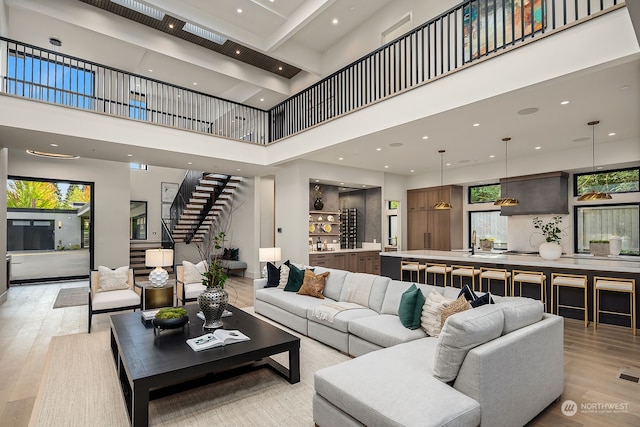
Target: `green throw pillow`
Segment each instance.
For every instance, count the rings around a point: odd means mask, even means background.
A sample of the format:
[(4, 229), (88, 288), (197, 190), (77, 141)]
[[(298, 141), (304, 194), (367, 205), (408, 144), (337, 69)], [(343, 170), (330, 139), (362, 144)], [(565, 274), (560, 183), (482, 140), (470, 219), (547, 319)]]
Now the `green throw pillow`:
[(422, 308), (425, 302), (425, 298), (421, 290), (413, 283), (402, 295), (398, 311), (398, 315), (403, 325), (407, 328), (413, 330), (418, 329), (421, 325), (421, 320)]
[(304, 278), (304, 269), (302, 270), (296, 267), (292, 264), (289, 265), (290, 270), (289, 275), (286, 286), (285, 285), (284, 291), (294, 292), (298, 292), (298, 291), (302, 285)]

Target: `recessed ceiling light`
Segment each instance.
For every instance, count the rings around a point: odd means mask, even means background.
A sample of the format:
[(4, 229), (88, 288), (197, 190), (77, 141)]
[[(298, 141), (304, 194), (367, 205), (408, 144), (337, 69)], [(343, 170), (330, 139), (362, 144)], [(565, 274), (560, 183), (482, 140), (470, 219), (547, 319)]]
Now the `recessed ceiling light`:
[(384, 168), (387, 169), (390, 167), (387, 165), (385, 165)]
[(127, 154), (128, 157), (132, 157), (134, 155), (130, 154)]
[(376, 151), (380, 151), (383, 149), (380, 148), (376, 148)]
[(539, 111), (539, 108), (535, 107), (529, 107), (531, 108), (526, 108), (521, 110), (516, 113), (519, 115), (526, 115), (533, 114)]
[(340, 185), (344, 185), (344, 182), (341, 182)]
[(147, 71), (152, 72), (153, 72), (153, 69), (150, 69)]
[(492, 158), (495, 158), (495, 155), (491, 155), (488, 157)]
[(478, 123), (474, 123), (473, 126), (476, 127), (480, 126), (480, 124)]
[(559, 104), (563, 105), (566, 105), (570, 103), (568, 100), (564, 100), (566, 101), (563, 101)]
[(169, 28), (172, 29), (174, 28), (174, 24), (169, 24)]
[(236, 50), (236, 54), (239, 55), (240, 54), (240, 50)]
[(337, 18), (333, 18), (332, 20), (332, 24), (335, 25), (337, 25), (339, 21), (338, 20)]
[(607, 135), (609, 136), (614, 136), (617, 134), (614, 132), (612, 132)]
[(366, 185), (362, 185), (362, 187), (366, 187)]
[(238, 172), (242, 170), (239, 168), (237, 168), (236, 171), (238, 171)]
[(543, 147), (540, 146), (537, 146), (536, 145), (535, 150), (539, 150)]
[(264, 98), (260, 98), (260, 101), (263, 102), (264, 102)]
[(56, 159), (77, 159), (80, 157), (76, 155), (62, 154), (45, 152), (33, 150), (25, 150), (28, 154), (36, 156), (41, 157)]
[(49, 38), (49, 42), (52, 46), (57, 47), (63, 46), (62, 45), (62, 43), (60, 39), (56, 37), (51, 37)]
[(412, 173), (414, 173), (416, 171), (412, 169), (412, 170), (409, 171)]
[(196, 84), (197, 86), (197, 82), (193, 82), (194, 87)]
[(601, 166), (596, 167), (597, 170), (600, 170), (604, 167)]
[(451, 166), (451, 163), (447, 163), (444, 165), (448, 166)]
[(282, 65), (281, 67), (280, 65), (278, 68), (279, 71), (282, 71), (283, 69)]
[(58, 147), (58, 144), (52, 143), (49, 145), (53, 147)]
[(189, 165), (192, 165), (194, 163), (190, 161), (186, 163)]
[(238, 8), (237, 11), (237, 13), (241, 13), (244, 11), (240, 8)]
[(422, 137), (423, 140), (425, 140), (429, 139), (429, 137), (425, 135), (425, 136)]
[(321, 181), (318, 179), (315, 180), (316, 184), (317, 183)]
[(343, 160), (343, 157), (339, 157), (338, 160)]

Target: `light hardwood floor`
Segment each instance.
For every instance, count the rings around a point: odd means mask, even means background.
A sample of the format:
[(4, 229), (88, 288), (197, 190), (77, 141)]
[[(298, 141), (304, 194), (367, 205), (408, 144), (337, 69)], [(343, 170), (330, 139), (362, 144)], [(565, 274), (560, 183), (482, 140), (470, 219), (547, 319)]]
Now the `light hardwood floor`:
[[(565, 390), (563, 396), (532, 421), (529, 425), (548, 427), (565, 426), (569, 427), (590, 426), (640, 426), (640, 384), (617, 379), (618, 370), (623, 367), (633, 367), (640, 372), (640, 337), (633, 337), (629, 329), (604, 325), (594, 331), (591, 325), (585, 329), (581, 321), (566, 319), (565, 324)], [(52, 309), (58, 290), (64, 287), (88, 286), (88, 282), (66, 282), (68, 283), (23, 286), (10, 288), (7, 302), (0, 307), (0, 425), (27, 426), (43, 373), (49, 344), (52, 336), (87, 332), (87, 306)], [(252, 279), (231, 276), (227, 287), (231, 303), (240, 307), (253, 306)], [(103, 330), (109, 327), (108, 314), (94, 316), (92, 331)], [(576, 401), (578, 412), (570, 417), (563, 415), (561, 407), (564, 400)], [(618, 404), (619, 413), (612, 413), (601, 407), (605, 404)]]

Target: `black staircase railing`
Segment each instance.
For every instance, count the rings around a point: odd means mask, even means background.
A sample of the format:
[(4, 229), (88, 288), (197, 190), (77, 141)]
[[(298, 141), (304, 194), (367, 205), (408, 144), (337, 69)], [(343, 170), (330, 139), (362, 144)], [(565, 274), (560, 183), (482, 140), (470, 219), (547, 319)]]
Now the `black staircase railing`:
[(209, 197), (201, 210), (197, 225), (192, 228), (190, 234), (189, 232), (185, 238), (185, 241), (187, 244), (191, 242), (195, 235), (195, 234), (200, 228), (206, 219), (206, 217), (211, 210), (215, 201), (219, 198), (222, 193), (223, 189), (227, 186), (232, 176), (227, 175), (224, 179), (220, 180), (220, 184), (215, 186), (214, 189), (213, 194)]
[(603, 11), (610, 11), (626, 5), (623, 0), (467, 0), (343, 68), (267, 111), (229, 101), (43, 48), (0, 37), (0, 55), (3, 59), (1, 91), (7, 94), (198, 132), (265, 145), (298, 133), (334, 118), (344, 115), (421, 85), (511, 47), (589, 18)]
[(169, 229), (171, 234), (175, 230), (179, 220), (183, 215), (189, 202), (197, 188), (201, 179), (205, 176), (205, 172), (199, 171), (188, 170), (185, 175), (171, 206), (170, 210)]

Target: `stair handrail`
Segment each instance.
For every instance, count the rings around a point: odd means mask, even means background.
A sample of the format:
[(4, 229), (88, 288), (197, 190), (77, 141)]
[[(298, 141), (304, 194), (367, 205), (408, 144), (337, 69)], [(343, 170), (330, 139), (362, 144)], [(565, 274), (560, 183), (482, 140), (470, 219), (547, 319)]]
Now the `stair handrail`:
[(197, 230), (199, 230), (216, 200), (219, 198), (223, 191), (231, 180), (231, 175), (223, 175), (226, 177), (220, 182), (223, 182), (215, 187), (213, 192), (212, 197), (208, 198), (200, 213), (197, 225), (189, 232), (185, 238), (185, 241), (188, 245), (193, 239)]

